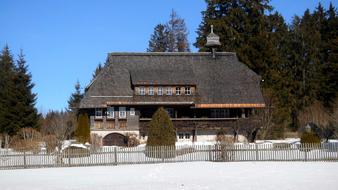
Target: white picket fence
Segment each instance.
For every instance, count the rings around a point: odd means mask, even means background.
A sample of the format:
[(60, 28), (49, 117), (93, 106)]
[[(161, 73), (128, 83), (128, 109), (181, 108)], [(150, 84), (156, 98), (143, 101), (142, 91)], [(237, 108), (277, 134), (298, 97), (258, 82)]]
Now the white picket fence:
[(308, 144), (255, 144), (251, 144), (226, 144), (204, 145), (182, 145), (174, 147), (108, 147), (103, 147), (97, 150), (78, 149), (65, 151), (61, 153), (32, 152), (24, 151), (14, 151), (10, 149), (0, 149), (0, 169), (38, 168), (47, 167), (63, 167), (108, 165), (131, 164), (159, 163), (178, 162), (205, 161), (218, 161), (222, 162), (243, 161), (338, 161), (338, 143)]

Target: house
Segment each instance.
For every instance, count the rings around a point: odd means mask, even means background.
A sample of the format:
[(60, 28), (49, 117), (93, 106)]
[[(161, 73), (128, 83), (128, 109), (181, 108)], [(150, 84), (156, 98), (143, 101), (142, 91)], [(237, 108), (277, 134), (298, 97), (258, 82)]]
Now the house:
[(231, 52), (211, 52), (188, 53), (108, 53), (107, 63), (101, 72), (87, 87), (83, 98), (80, 104), (80, 111), (89, 113), (91, 133), (95, 133), (102, 137), (103, 145), (125, 145), (125, 134), (134, 134), (141, 140), (146, 140), (149, 123), (154, 112), (161, 106), (166, 109), (176, 129), (178, 141), (204, 141), (213, 140), (220, 130), (232, 130), (240, 118), (249, 119), (253, 112), (265, 106), (260, 87), (261, 78), (244, 64), (238, 61), (236, 54)]

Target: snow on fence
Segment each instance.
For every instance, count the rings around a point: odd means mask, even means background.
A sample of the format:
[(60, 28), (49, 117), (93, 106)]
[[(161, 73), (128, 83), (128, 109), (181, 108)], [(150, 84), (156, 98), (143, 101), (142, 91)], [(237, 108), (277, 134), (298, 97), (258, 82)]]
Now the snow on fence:
[(69, 149), (62, 152), (55, 152), (51, 153), (43, 152), (15, 151), (11, 149), (0, 149), (0, 169), (36, 168), (49, 167), (62, 167), (85, 166), (111, 165), (128, 164), (162, 163), (173, 162), (208, 161), (218, 161), (222, 162), (239, 161), (338, 161), (338, 143), (306, 144), (290, 144), (286, 143), (264, 144), (250, 143), (252, 144), (226, 144), (204, 145), (188, 145), (172, 146), (150, 147), (141, 146), (137, 147), (103, 147), (96, 150), (84, 149)]

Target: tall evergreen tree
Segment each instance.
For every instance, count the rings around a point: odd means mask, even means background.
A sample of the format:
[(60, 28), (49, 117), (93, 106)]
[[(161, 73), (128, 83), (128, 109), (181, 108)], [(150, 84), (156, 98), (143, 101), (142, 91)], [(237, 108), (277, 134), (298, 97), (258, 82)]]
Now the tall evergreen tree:
[(165, 24), (159, 24), (154, 28), (154, 32), (151, 36), (150, 40), (149, 41), (149, 46), (147, 49), (148, 52), (189, 52), (190, 50), (188, 39), (188, 33), (186, 25), (184, 19), (180, 18), (174, 10), (172, 10), (169, 21)]
[(32, 76), (31, 75), (28, 71), (28, 67), (26, 63), (22, 49), (19, 55), (17, 62), (15, 82), (16, 90), (16, 104), (14, 108), (15, 109), (16, 109), (18, 119), (18, 124), (20, 128), (28, 127), (37, 128), (39, 125), (39, 115), (35, 107), (36, 99), (36, 94), (32, 92), (34, 85), (31, 80)]
[(338, 16), (335, 7), (334, 8), (331, 2), (328, 11), (324, 11), (320, 4), (314, 14), (315, 14), (317, 19), (320, 18), (321, 24), (320, 28), (321, 34), (321, 45), (320, 49), (321, 53), (322, 75), (320, 82), (320, 90), (317, 95), (319, 100), (320, 100), (327, 106), (332, 106), (334, 100), (337, 96), (338, 90), (338, 48), (337, 50), (338, 44)]
[(189, 44), (187, 37), (188, 34), (186, 26), (184, 19), (180, 18), (177, 14), (175, 10), (172, 10), (171, 14), (170, 15), (170, 19), (166, 25), (168, 29), (168, 52), (188, 52), (190, 51)]
[[(236, 52), (240, 60), (256, 72), (261, 75), (266, 82), (269, 82), (269, 67), (277, 63), (278, 59), (275, 59), (277, 52), (275, 44), (272, 44), (271, 36), (270, 34), (274, 32), (268, 30), (275, 29), (272, 25), (274, 24), (265, 13), (270, 11), (272, 9), (268, 0), (249, 1), (235, 0), (212, 0), (207, 2), (207, 9), (202, 12), (203, 17), (198, 29), (197, 34), (198, 36), (194, 45), (201, 51), (208, 51), (208, 49), (205, 45), (207, 36), (210, 32), (210, 25), (214, 25), (214, 30), (220, 37), (221, 44), (220, 51), (231, 51)], [(280, 19), (281, 18), (274, 19), (280, 22), (284, 20)], [(281, 17), (277, 13), (274, 17)], [(282, 23), (279, 27), (284, 26), (284, 23)]]
[(167, 45), (168, 31), (165, 25), (161, 24), (158, 24), (154, 29), (154, 33), (152, 34), (150, 39), (149, 42), (149, 46), (147, 49), (148, 52), (166, 52), (167, 50)]
[(79, 81), (77, 81), (75, 85), (75, 92), (72, 93), (68, 101), (68, 110), (69, 110), (75, 114), (76, 116), (78, 113), (78, 111), (81, 99), (83, 98), (83, 94), (81, 92), (81, 87)]
[(11, 54), (8, 46), (6, 45), (2, 51), (0, 55), (0, 133), (12, 135), (13, 134), (20, 129), (18, 122), (17, 112), (15, 108), (16, 102), (16, 95), (15, 80), (16, 76), (15, 71), (15, 65), (13, 60), (13, 56)]

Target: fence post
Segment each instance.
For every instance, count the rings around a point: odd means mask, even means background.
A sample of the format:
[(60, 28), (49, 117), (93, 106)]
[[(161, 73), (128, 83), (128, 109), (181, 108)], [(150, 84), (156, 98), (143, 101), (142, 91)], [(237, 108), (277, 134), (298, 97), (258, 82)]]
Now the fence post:
[(259, 161), (259, 156), (258, 147), (257, 143), (255, 143), (256, 157), (256, 161)]
[(26, 157), (26, 151), (24, 151), (24, 156), (23, 154), (24, 162), (24, 168), (27, 168)]
[(160, 146), (161, 153), (162, 163), (164, 162), (164, 153), (163, 146)]
[(72, 151), (72, 149), (70, 148), (68, 148), (68, 153), (67, 151), (68, 155), (68, 164), (70, 168), (71, 166), (71, 157), (70, 154), (71, 156), (70, 151)]
[(304, 158), (306, 162), (307, 160), (307, 152), (309, 151), (308, 147), (309, 149), (308, 144), (303, 144), (305, 145)]
[(209, 159), (209, 161), (212, 161), (212, 154), (211, 149), (211, 145), (208, 145)]
[(116, 162), (118, 162), (117, 157), (117, 148), (115, 145), (114, 150), (114, 165), (115, 165), (119, 164)]

